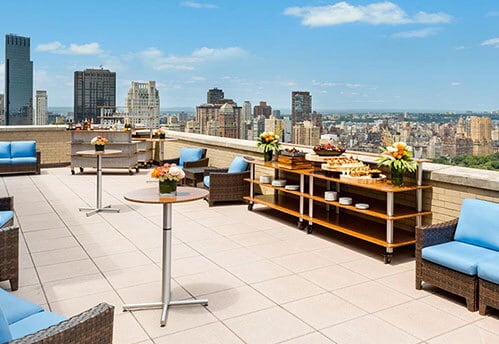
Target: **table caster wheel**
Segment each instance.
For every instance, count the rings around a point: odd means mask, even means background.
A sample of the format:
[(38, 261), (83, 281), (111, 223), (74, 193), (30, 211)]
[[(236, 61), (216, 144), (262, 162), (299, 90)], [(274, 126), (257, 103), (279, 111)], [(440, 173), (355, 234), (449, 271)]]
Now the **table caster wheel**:
[(82, 173), (84, 172), (84, 168), (82, 167), (79, 168), (81, 174)]
[(385, 253), (384, 256), (384, 263), (386, 264), (390, 264), (392, 259), (393, 254), (391, 253)]
[(308, 225), (307, 228), (307, 234), (311, 234), (313, 231), (313, 226), (312, 225)]
[(71, 174), (74, 175), (75, 175), (75, 173), (74, 169), (71, 169)]
[(297, 224), (297, 228), (301, 230), (304, 230), (306, 226), (305, 222), (303, 221), (298, 221)]
[(253, 203), (249, 203), (248, 206), (248, 210), (251, 211), (253, 210), (253, 206), (254, 204)]

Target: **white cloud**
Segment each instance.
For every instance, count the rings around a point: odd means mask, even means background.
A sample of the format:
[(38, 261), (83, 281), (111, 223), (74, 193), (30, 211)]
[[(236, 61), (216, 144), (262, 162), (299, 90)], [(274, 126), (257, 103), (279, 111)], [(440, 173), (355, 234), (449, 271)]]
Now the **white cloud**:
[(186, 7), (198, 9), (213, 9), (218, 8), (218, 6), (213, 4), (206, 3), (202, 3), (191, 1), (185, 1), (181, 3), (181, 6)]
[(312, 80), (312, 85), (322, 87), (329, 87), (336, 86), (337, 84), (332, 82), (324, 81), (322, 81)]
[(78, 45), (80, 44), (71, 43), (68, 47), (57, 41), (41, 44), (36, 47), (36, 51), (49, 52), (57, 54), (78, 55), (98, 55), (103, 53), (98, 43), (95, 42)]
[(454, 87), (460, 86), (463, 84), (460, 82), (451, 82), (451, 84), (450, 85)]
[(195, 69), (195, 65), (205, 62), (233, 59), (247, 55), (247, 52), (243, 49), (238, 47), (218, 48), (213, 48), (204, 47), (197, 49), (189, 55), (183, 56), (170, 55), (166, 56), (162, 51), (156, 48), (149, 48), (141, 52), (134, 54), (137, 56), (143, 61), (143, 63), (151, 67), (152, 69), (161, 71), (164, 70), (191, 70)]
[(390, 37), (395, 38), (423, 38), (431, 36), (436, 34), (440, 29), (438, 28), (425, 28), (423, 29), (399, 32), (391, 35)]
[(283, 12), (286, 15), (302, 18), (301, 25), (314, 27), (319, 26), (330, 26), (351, 23), (365, 23), (374, 25), (387, 24), (392, 25), (421, 23), (426, 24), (443, 23), (447, 23), (453, 20), (451, 16), (443, 12), (433, 13), (419, 12), (415, 15), (411, 17), (397, 5), (391, 2), (381, 2), (373, 3), (363, 6), (357, 6), (351, 5), (347, 2), (343, 1), (332, 5), (322, 6), (289, 7)]
[(499, 11), (490, 11), (486, 13), (486, 17), (495, 17), (499, 16)]
[(457, 51), (470, 49), (470, 47), (464, 46), (459, 46), (455, 47), (455, 51), (456, 49)]
[(492, 46), (496, 48), (499, 48), (499, 38), (493, 38), (482, 42), (481, 45), (482, 46)]

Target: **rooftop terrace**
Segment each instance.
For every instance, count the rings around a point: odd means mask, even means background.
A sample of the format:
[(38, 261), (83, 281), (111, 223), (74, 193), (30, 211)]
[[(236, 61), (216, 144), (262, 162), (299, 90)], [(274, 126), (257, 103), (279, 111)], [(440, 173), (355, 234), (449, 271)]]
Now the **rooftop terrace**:
[[(209, 299), (209, 307), (195, 306), (170, 308), (167, 327), (159, 327), (160, 311), (121, 312), (122, 303), (149, 301), (160, 298), (162, 207), (157, 205), (131, 203), (122, 198), (126, 191), (147, 186), (149, 171), (143, 170), (132, 176), (125, 173), (104, 173), (103, 202), (121, 209), (120, 213), (101, 213), (87, 218), (78, 208), (95, 204), (95, 173), (88, 173), (72, 176), (67, 168), (45, 168), (40, 175), (7, 176), (0, 179), (0, 195), (13, 195), (15, 199), (16, 221), (21, 227), (20, 260), (20, 287), (16, 294), (66, 316), (74, 315), (100, 302), (107, 302), (115, 306), (114, 343), (457, 343), (499, 343), (499, 312), (491, 311), (487, 317), (467, 311), (464, 300), (427, 286), (419, 292), (414, 287), (414, 259), (409, 249), (398, 249), (391, 265), (383, 264), (381, 248), (318, 227), (311, 236), (297, 229), (294, 221), (258, 205), (250, 212), (244, 204), (209, 207), (205, 201), (173, 205), (172, 298), (183, 299), (202, 296)], [(433, 196), (436, 203), (440, 194), (437, 186)], [(10, 291), (8, 283), (2, 282), (0, 286)]]

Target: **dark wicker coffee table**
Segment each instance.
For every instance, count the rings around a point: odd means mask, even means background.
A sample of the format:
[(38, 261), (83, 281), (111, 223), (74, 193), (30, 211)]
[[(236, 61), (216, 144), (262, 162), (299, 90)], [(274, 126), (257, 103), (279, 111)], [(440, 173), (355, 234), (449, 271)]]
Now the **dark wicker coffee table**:
[(185, 183), (188, 184), (188, 181), (192, 181), (192, 186), (198, 187), (197, 186), (198, 183), (203, 181), (205, 169), (209, 168), (207, 167), (194, 167), (190, 168), (185, 168), (183, 169), (185, 173)]

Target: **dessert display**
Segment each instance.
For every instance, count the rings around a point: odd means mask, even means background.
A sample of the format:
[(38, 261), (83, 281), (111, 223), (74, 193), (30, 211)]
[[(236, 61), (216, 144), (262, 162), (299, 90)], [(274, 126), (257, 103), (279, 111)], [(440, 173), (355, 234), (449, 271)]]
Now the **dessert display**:
[(304, 157), (306, 153), (294, 147), (291, 148), (286, 148), (282, 150), (279, 151), (279, 155), (281, 156), (296, 157)]
[(316, 154), (320, 156), (338, 156), (344, 153), (346, 149), (337, 145), (330, 143), (325, 143), (321, 144), (315, 145), (313, 149)]
[(304, 152), (293, 147), (294, 148), (288, 148), (279, 151), (278, 162), (279, 167), (291, 169), (304, 169), (311, 168), (311, 164), (305, 159), (305, 152)]
[(347, 171), (354, 168), (360, 168), (366, 166), (362, 162), (350, 156), (344, 156), (341, 157), (328, 158), (325, 163), (321, 164), (322, 169), (326, 170), (335, 171)]

